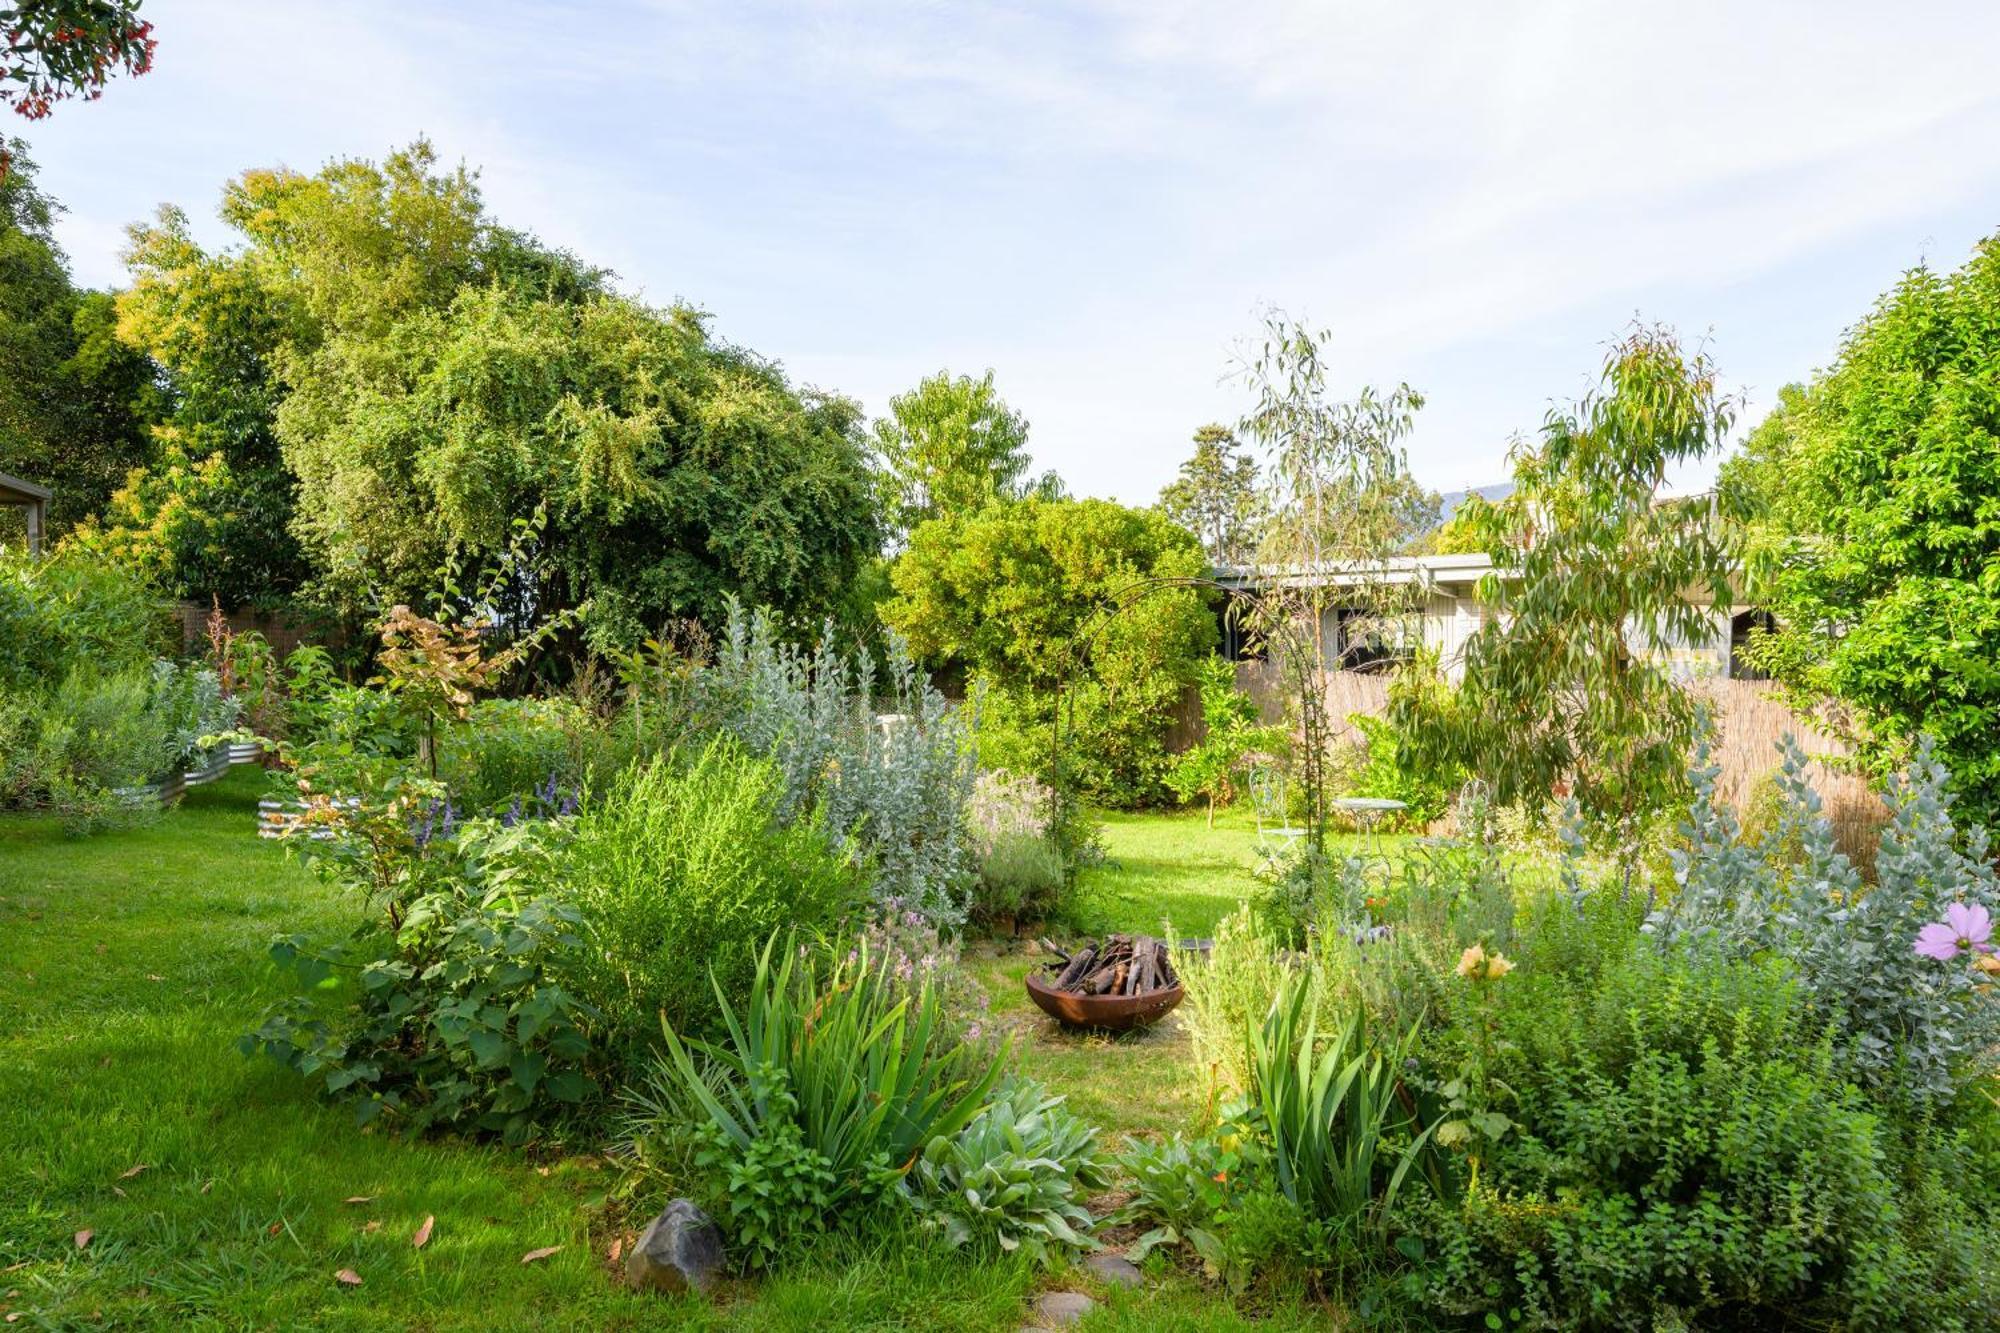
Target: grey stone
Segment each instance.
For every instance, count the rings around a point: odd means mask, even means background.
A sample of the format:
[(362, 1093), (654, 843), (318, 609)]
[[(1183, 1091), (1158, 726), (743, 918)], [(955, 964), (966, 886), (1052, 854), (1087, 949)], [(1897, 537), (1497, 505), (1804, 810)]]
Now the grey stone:
[(706, 1293), (713, 1285), (725, 1264), (720, 1230), (695, 1204), (686, 1199), (675, 1199), (646, 1227), (627, 1256), (625, 1266), (627, 1280), (635, 1290), (677, 1293), (689, 1290)]
[(1084, 1266), (1100, 1279), (1111, 1284), (1135, 1288), (1143, 1285), (1144, 1279), (1140, 1269), (1122, 1256), (1108, 1251), (1100, 1251), (1090, 1254), (1084, 1261)]
[(1091, 1298), (1079, 1292), (1058, 1291), (1045, 1293), (1036, 1301), (1035, 1312), (1041, 1326), (1052, 1329), (1072, 1326), (1081, 1320), (1095, 1305)]

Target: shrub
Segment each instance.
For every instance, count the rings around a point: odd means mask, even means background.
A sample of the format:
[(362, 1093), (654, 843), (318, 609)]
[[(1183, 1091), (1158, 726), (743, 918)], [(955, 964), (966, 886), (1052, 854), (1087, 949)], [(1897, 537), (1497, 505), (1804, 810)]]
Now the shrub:
[(0, 549), (0, 687), (17, 690), (48, 685), (83, 667), (109, 675), (143, 666), (153, 658), (178, 646), (169, 641), (162, 604), (144, 582), (117, 565), (66, 548), (49, 557), (35, 557)]
[(157, 781), (174, 769), (178, 751), (168, 710), (160, 705), (151, 671), (144, 667), (106, 674), (82, 665), (61, 678), (52, 690), (12, 692), (0, 697), (0, 740), (0, 801), (14, 808), (56, 810), (70, 834), (88, 833), (110, 825), (149, 818), (158, 812), (156, 803), (128, 798), (117, 790)]
[(1253, 909), (1245, 904), (1217, 924), (1206, 966), (1182, 968), (1189, 1027), (1197, 1064), (1209, 1076), (1213, 1092), (1241, 1095), (1247, 1090), (1250, 1078), (1243, 1033), (1262, 1020), (1291, 969), (1272, 933), (1262, 927)]
[(1218, 804), (1226, 804), (1235, 798), (1236, 774), (1252, 752), (1281, 753), (1289, 747), (1289, 735), (1283, 727), (1262, 726), (1255, 701), (1237, 687), (1234, 662), (1214, 655), (1201, 665), (1198, 679), (1204, 728), (1202, 740), (1176, 757), (1165, 781), (1183, 803), (1205, 796), (1210, 827)]
[[(332, 877), (366, 894), (376, 908), (348, 940), (325, 946), (297, 934), (275, 941), (271, 954), (303, 992), (278, 1003), (240, 1044), (247, 1055), (262, 1052), (307, 1078), (322, 1094), (352, 1105), (363, 1124), (383, 1115), (418, 1131), (433, 1127), (500, 1134), (510, 1143), (523, 1141), (578, 1106), (589, 1090), (587, 1026), (595, 1015), (563, 983), (581, 965), (581, 920), (576, 911), (545, 891), (564, 832), (552, 824), (503, 827), (492, 821), (475, 821), (409, 852), (428, 864), (394, 881), (398, 891), (378, 893), (378, 879), (355, 870), (370, 863), (366, 853), (320, 856)], [(410, 808), (398, 803), (363, 817), (406, 820)], [(332, 975), (350, 978), (330, 994), (324, 988)], [(334, 826), (341, 837), (360, 837), (363, 830)]]
[(581, 794), (592, 772), (605, 765), (612, 751), (597, 717), (567, 699), (488, 699), (472, 706), (467, 721), (445, 730), (439, 741), (439, 776), (461, 807), (494, 814), (547, 792), (559, 800)]
[(1023, 1251), (1045, 1267), (1055, 1267), (1067, 1251), (1096, 1247), (1088, 1235), (1095, 1221), (1082, 1202), (1083, 1192), (1106, 1186), (1109, 1161), (1097, 1145), (1097, 1130), (1067, 1110), (1061, 1096), (1053, 1096), (1028, 1079), (1001, 1088), (986, 1107), (956, 1135), (932, 1137), (915, 1166), (914, 1181), (919, 1207), (953, 1245), (997, 1244), (1004, 1252)]
[(733, 602), (708, 688), (719, 724), (753, 754), (771, 759), (782, 778), (777, 809), (787, 822), (818, 806), (834, 842), (873, 864), (875, 892), (950, 927), (963, 921), (974, 866), (965, 828), (965, 808), (978, 768), (966, 721), (922, 675), (899, 644), (892, 644), (887, 661), (879, 667), (867, 653), (841, 654), (825, 638), (810, 652), (784, 644), (765, 612), (746, 613)]
[(1389, 721), (1384, 718), (1356, 712), (1347, 719), (1365, 738), (1365, 760), (1353, 782), (1353, 796), (1404, 801), (1406, 809), (1396, 815), (1395, 826), (1422, 828), (1445, 816), (1467, 776), (1463, 769), (1449, 764), (1426, 766), (1415, 761)]
[(173, 754), (169, 765), (189, 769), (203, 768), (216, 756), (217, 744), (202, 742), (234, 728), (240, 713), (238, 702), (224, 693), (219, 675), (208, 667), (161, 660), (153, 664), (151, 709), (159, 713), (168, 738), (167, 745)]
[(1500, 987), (1488, 1106), (1508, 1116), (1510, 1133), (1485, 1139), (1456, 1200), (1413, 1198), (1403, 1214), (1428, 1256), (1421, 1287), (1432, 1308), (1452, 1314), (1502, 1314), (1522, 1327), (1650, 1328), (1665, 1316), (1705, 1327), (1825, 1322), (1862, 1327), (1983, 1327), (1992, 1314), (1980, 1272), (1990, 1273), (1994, 1247), (1967, 1237), (1974, 1201), (1903, 1197), (1913, 1163), (1892, 1128), (1842, 1076), (1833, 1041), (1817, 1030), (1804, 992), (1776, 965), (1661, 952), (1626, 933), (1591, 976), (1561, 976), (1524, 963)]
[[(922, 661), (985, 689), (979, 715), (980, 745), (989, 762), (1024, 771), (1040, 771), (1049, 759), (1059, 688), (1066, 713), (1062, 783), (1100, 804), (1127, 807), (1166, 799), (1167, 735), (1201, 664), (1213, 651), (1218, 633), (1208, 590), (1172, 584), (1202, 575), (1207, 563), (1196, 538), (1155, 511), (1126, 508), (1106, 501), (1032, 498), (938, 518), (918, 526), (890, 572), (896, 595), (882, 605), (882, 617)], [(1143, 597), (1131, 598), (1134, 586), (1158, 579)]]
[(1678, 892), (1652, 915), (1647, 928), (1663, 940), (1746, 958), (1768, 950), (1790, 960), (1822, 1019), (1838, 1027), (1843, 1060), (1854, 1073), (1885, 1094), (1932, 1106), (1954, 1098), (1965, 1082), (1966, 1068), (2000, 1046), (2000, 1009), (1977, 992), (1987, 981), (1968, 968), (1941, 964), (1913, 950), (1919, 930), (1959, 900), (2000, 905), (2000, 894), (1984, 830), (1955, 828), (1945, 770), (1923, 744), (1907, 774), (1889, 787), (1890, 820), (1876, 854), (1877, 883), (1870, 888), (1840, 850), (1807, 777), (1804, 753), (1787, 737), (1779, 780), (1783, 810), (1760, 847), (1744, 846), (1733, 814), (1714, 797), (1717, 769), (1702, 746), (1693, 775), (1696, 797), (1674, 865)]
[(865, 898), (866, 871), (830, 844), (824, 814), (808, 806), (789, 824), (779, 818), (785, 782), (776, 762), (746, 754), (741, 744), (724, 736), (691, 754), (663, 756), (632, 768), (586, 800), (575, 821), (575, 838), (565, 864), (568, 896), (582, 913), (592, 963), (579, 983), (587, 1000), (605, 1012), (612, 1031), (637, 1038), (663, 1015), (678, 1031), (705, 1035), (721, 1017), (714, 1003), (717, 991), (733, 1006), (747, 994), (762, 944), (780, 927), (826, 930)]
[(350, 788), (361, 780), (361, 771), (381, 761), (405, 761), (417, 753), (418, 723), (386, 692), (348, 684), (337, 676), (326, 650), (310, 645), (298, 648), (284, 661), (286, 707), (284, 712), (285, 756), (290, 767), (313, 775), (324, 789), (335, 791)]
[(675, 1098), (702, 1109), (710, 1144), (700, 1161), (711, 1173), (735, 1242), (752, 1265), (766, 1264), (801, 1239), (903, 1195), (904, 1176), (933, 1138), (954, 1136), (980, 1112), (1000, 1077), (1004, 1056), (971, 1045), (939, 1050), (931, 1036), (940, 1019), (933, 991), (922, 986), (913, 998), (898, 998), (882, 962), (862, 952), (823, 971), (810, 950), (774, 935), (760, 953), (744, 1000), (733, 999), (718, 976), (712, 981), (728, 1035), (718, 1044), (685, 1041), (670, 1023), (665, 1028), (667, 1051), (654, 1082), (672, 1085)]
[(978, 773), (966, 807), (974, 853), (983, 859), (1002, 838), (1023, 836), (1044, 837), (1050, 833), (1056, 796), (1053, 790), (1030, 773), (1015, 774), (1003, 769), (983, 769)]
[(1038, 920), (1050, 916), (1062, 901), (1066, 877), (1062, 857), (1053, 844), (1043, 836), (1027, 834), (1007, 834), (995, 842), (982, 861), (973, 907), (974, 918), (988, 924), (1001, 920)]

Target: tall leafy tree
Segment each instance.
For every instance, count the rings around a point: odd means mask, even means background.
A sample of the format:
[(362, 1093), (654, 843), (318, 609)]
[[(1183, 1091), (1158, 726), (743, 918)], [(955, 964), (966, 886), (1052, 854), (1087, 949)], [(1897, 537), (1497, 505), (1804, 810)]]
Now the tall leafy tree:
[(1259, 536), (1263, 505), (1257, 461), (1246, 452), (1231, 429), (1218, 423), (1199, 427), (1194, 434), (1195, 453), (1182, 464), (1175, 480), (1161, 491), (1160, 507), (1167, 516), (1198, 535), (1210, 560), (1218, 566), (1243, 566), (1253, 561)]
[(1644, 327), (1613, 347), (1598, 388), (1571, 409), (1550, 411), (1535, 443), (1516, 446), (1513, 493), (1498, 503), (1469, 508), (1466, 520), (1499, 571), (1483, 579), (1480, 594), (1490, 613), (1465, 647), (1463, 683), (1450, 689), (1431, 660), (1398, 678), (1390, 713), (1411, 761), (1441, 770), (1458, 767), (1490, 782), (1499, 800), (1543, 800), (1566, 784), (1583, 808), (1630, 838), (1644, 818), (1681, 795), (1696, 721), (1696, 702), (1671, 663), (1677, 649), (1718, 633), (1709, 606), (1731, 604), (1739, 532), (1715, 497), (1661, 499), (1669, 468), (1718, 450), (1731, 420), (1731, 404), (1718, 393), (1714, 367), (1703, 353), (1686, 351), (1667, 330)]
[(873, 444), (882, 470), (883, 510), (892, 536), (903, 537), (931, 519), (976, 512), (993, 498), (1013, 499), (1038, 489), (1045, 495), (1060, 490), (1052, 476), (1033, 483), (1027, 478), (1030, 461), (1026, 451), (1028, 422), (998, 396), (991, 369), (978, 379), (942, 371), (921, 381), (914, 390), (891, 398), (889, 414), (874, 423)]
[[(250, 171), (227, 187), (222, 211), (241, 244), (218, 254), (196, 247), (177, 213), (134, 235), (135, 286), (124, 302), (122, 327), (172, 371), (177, 403), (165, 465), (130, 489), (130, 514), (103, 537), (135, 551), (177, 533), (163, 559), (185, 575), (201, 574), (199, 552), (266, 549), (274, 561), (230, 586), (300, 591), (347, 614), (426, 598), (435, 571), (450, 558), (474, 570), (499, 560), (518, 521), (545, 513), (532, 570), (509, 588), (523, 624), (588, 603), (585, 631), (599, 643), (628, 643), (681, 616), (718, 622), (730, 593), (807, 621), (831, 613), (879, 537), (859, 411), (852, 402), (794, 389), (774, 365), (714, 338), (703, 314), (685, 306), (657, 311), (612, 293), (605, 274), (492, 220), (471, 171), (443, 166), (422, 141), (378, 163), (339, 161), (314, 174)], [(228, 522), (254, 522), (261, 542), (226, 540)], [(261, 503), (221, 503), (270, 478)], [(303, 564), (297, 578), (277, 568), (288, 542)]]
[(116, 340), (111, 297), (74, 287), (51, 227), (61, 208), (37, 188), (34, 165), (17, 143), (13, 170), (0, 181), (0, 469), (45, 484), (55, 492), (49, 517), (52, 535), (59, 535), (101, 508), (129, 469), (146, 461), (149, 450), (146, 423), (158, 410), (151, 363)]
[(1148, 582), (1199, 577), (1206, 563), (1195, 537), (1154, 510), (1132, 509), (1107, 501), (1030, 498), (929, 521), (918, 528), (891, 570), (895, 594), (882, 608), (883, 619), (928, 666), (959, 675), (983, 698), (980, 715), (983, 759), (1027, 771), (1047, 771), (1059, 692), (1074, 710), (1063, 770), (1092, 798), (1121, 806), (1161, 800), (1171, 759), (1164, 742), (1186, 689), (1195, 683), (1218, 634), (1204, 590)]
[(1806, 705), (1830, 698), (1846, 704), (1854, 736), (1877, 767), (1898, 765), (1920, 733), (1933, 734), (1961, 800), (1983, 822), (2000, 813), (2000, 584), (2000, 237), (1988, 237), (1954, 273), (1914, 268), (1848, 334), (1833, 365), (1805, 388), (1790, 390), (1724, 471), (1724, 486), (1754, 506), (1749, 564), (1755, 597), (1776, 616), (1777, 631), (1752, 647), (1753, 654)]
[(203, 602), (272, 605), (292, 599), (310, 576), (310, 564), (292, 529), (296, 487), (276, 440), (275, 416), (283, 391), (277, 360), (288, 336), (304, 326), (254, 254), (208, 251), (196, 241), (186, 213), (167, 205), (151, 223), (130, 227), (126, 261), (134, 281), (116, 300), (116, 333), (125, 344), (142, 352), (164, 372), (165, 417), (154, 430), (154, 456), (145, 469), (134, 472), (79, 541), (147, 572), (171, 595)]

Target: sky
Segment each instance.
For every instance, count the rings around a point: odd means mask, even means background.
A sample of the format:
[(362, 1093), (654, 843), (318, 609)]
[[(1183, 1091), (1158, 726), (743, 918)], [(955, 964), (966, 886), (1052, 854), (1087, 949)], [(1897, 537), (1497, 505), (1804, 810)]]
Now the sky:
[[(155, 71), (19, 131), (67, 214), (57, 230), (81, 281), (121, 285), (123, 228), (172, 201), (225, 244), (215, 210), (224, 181), (246, 169), (382, 155), (420, 135), (477, 169), (494, 215), (618, 272), (622, 289), (658, 305), (680, 298), (711, 312), (718, 334), (780, 361), (795, 381), (855, 396), (873, 415), (928, 373), (994, 370), (1001, 394), (1028, 418), (1036, 471), (1055, 468), (1075, 493), (1149, 504), (1189, 452), (1196, 426), (1240, 418), (1250, 396), (1236, 369), (1269, 308), (1329, 331), (1333, 388), (1409, 383), (1427, 397), (1408, 447), (1418, 479), (1443, 490), (1504, 479), (1509, 442), (1590, 386), (1609, 343), (1638, 318), (1703, 342), (1753, 425), (1784, 386), (1831, 362), (1844, 332), (1912, 265), (1954, 268), (2000, 223), (2000, 4), (1961, 3), (1507, 3), (1106, 0), (1071, 4), (518, 3), (507, 0), (146, 0), (160, 43)], [(1675, 480), (1698, 486), (1713, 462)]]

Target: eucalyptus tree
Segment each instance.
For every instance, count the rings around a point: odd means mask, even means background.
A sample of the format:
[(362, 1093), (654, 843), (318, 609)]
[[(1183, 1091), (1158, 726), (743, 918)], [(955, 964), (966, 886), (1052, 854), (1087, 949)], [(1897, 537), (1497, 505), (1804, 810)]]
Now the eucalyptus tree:
[(1460, 766), (1489, 783), (1497, 800), (1542, 802), (1564, 789), (1629, 851), (1643, 819), (1684, 796), (1690, 747), (1697, 728), (1697, 702), (1674, 654), (1719, 632), (1712, 608), (1732, 604), (1741, 537), (1734, 504), (1716, 495), (1669, 499), (1662, 495), (1670, 469), (1720, 449), (1734, 413), (1704, 352), (1685, 349), (1668, 329), (1642, 326), (1611, 348), (1598, 386), (1571, 408), (1550, 410), (1535, 441), (1517, 444), (1513, 453), (1514, 491), (1497, 503), (1468, 506), (1464, 525), (1494, 563), (1479, 587), (1488, 615), (1464, 648), (1462, 681), (1452, 689), (1431, 657), (1398, 677), (1390, 713), (1413, 762)]
[(1424, 399), (1405, 383), (1385, 393), (1368, 386), (1350, 401), (1337, 398), (1329, 387), (1325, 351), (1329, 336), (1275, 310), (1266, 313), (1262, 340), (1244, 356), (1240, 371), (1256, 396), (1238, 430), (1266, 453), (1265, 515), (1256, 554), (1261, 594), (1249, 604), (1249, 628), (1264, 642), (1282, 674), (1298, 734), (1297, 774), (1304, 789), (1311, 842), (1320, 845), (1327, 814), (1326, 768), (1332, 736), (1325, 710), (1325, 670), (1341, 665), (1355, 641), (1397, 639), (1418, 590), (1391, 577), (1391, 557), (1409, 538), (1406, 501), (1411, 489), (1404, 443)]

